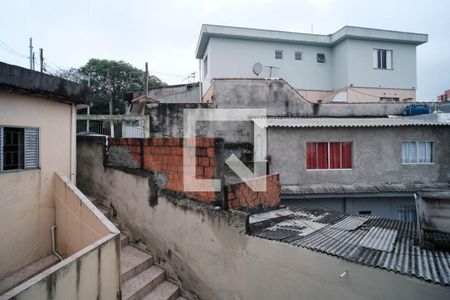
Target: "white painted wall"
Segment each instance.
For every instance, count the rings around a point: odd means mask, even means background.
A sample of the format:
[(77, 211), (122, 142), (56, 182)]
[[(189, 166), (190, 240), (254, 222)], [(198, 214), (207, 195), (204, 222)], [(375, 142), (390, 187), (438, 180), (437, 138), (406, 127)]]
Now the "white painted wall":
[[(301, 90), (324, 90), (329, 91), (347, 87), (352, 84), (356, 87), (375, 87), (403, 89), (411, 89), (416, 87), (416, 46), (412, 44), (407, 44), (388, 42), (347, 39), (332, 46), (318, 46), (312, 45), (265, 41), (216, 37), (210, 37), (203, 59), (208, 55), (208, 74), (203, 80), (203, 94), (207, 91), (213, 78), (256, 78), (252, 71), (253, 64), (259, 62), (266, 66), (273, 66), (279, 68), (272, 71), (272, 78), (282, 78), (295, 88)], [(373, 48), (393, 50), (393, 70), (381, 70), (373, 68)], [(326, 53), (326, 63), (317, 63), (316, 53)], [(294, 59), (295, 50), (303, 52), (303, 58), (300, 62)], [(275, 50), (283, 50), (283, 60), (275, 59)], [(264, 68), (260, 77), (269, 78), (269, 68)]]
[[(416, 86), (416, 49), (415, 45), (405, 44), (380, 42), (376, 41), (347, 40), (348, 72), (348, 80), (347, 85), (352, 84), (357, 87), (376, 87), (391, 88), (410, 89)], [(389, 70), (373, 69), (373, 48), (380, 48), (389, 50), (393, 50), (393, 69)]]

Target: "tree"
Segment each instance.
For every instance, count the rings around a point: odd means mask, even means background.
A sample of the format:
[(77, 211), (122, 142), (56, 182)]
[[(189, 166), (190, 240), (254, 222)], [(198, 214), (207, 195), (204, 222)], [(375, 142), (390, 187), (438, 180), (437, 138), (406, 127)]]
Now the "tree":
[[(125, 112), (123, 98), (126, 93), (134, 91), (143, 91), (143, 82), (144, 72), (128, 63), (122, 61), (118, 61), (102, 59), (90, 59), (85, 65), (77, 69), (73, 68), (61, 71), (56, 74), (60, 77), (78, 82), (85, 81), (89, 81), (94, 94), (95, 101), (91, 112), (94, 114), (105, 114), (109, 113), (109, 102), (112, 98), (113, 108), (113, 114), (120, 114)], [(155, 76), (149, 76), (148, 88), (167, 85)]]

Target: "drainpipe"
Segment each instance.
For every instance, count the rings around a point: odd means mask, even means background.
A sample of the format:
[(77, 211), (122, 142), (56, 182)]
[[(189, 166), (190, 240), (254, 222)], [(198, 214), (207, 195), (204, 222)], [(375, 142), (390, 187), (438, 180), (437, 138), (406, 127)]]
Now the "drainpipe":
[(417, 232), (420, 245), (421, 244), (423, 243), (423, 239), (422, 228), (420, 220), (420, 216), (419, 207), (420, 207), (419, 202), (420, 201), (419, 197), (417, 193), (414, 193), (415, 204), (416, 208), (416, 220)]
[(71, 139), (70, 143), (71, 147), (70, 152), (70, 179), (73, 184), (76, 184), (76, 127), (77, 109), (75, 105), (76, 104), (72, 104), (71, 109)]
[(55, 236), (56, 225), (53, 225), (51, 228), (52, 247), (52, 251), (55, 256), (56, 256), (62, 261), (63, 259), (61, 255), (57, 253), (56, 248), (56, 234)]
[(202, 81), (203, 80), (202, 75), (201, 64), (202, 60), (200, 59), (198, 59), (199, 65), (199, 99), (201, 103), (202, 101), (202, 97), (203, 93), (202, 90), (203, 86)]

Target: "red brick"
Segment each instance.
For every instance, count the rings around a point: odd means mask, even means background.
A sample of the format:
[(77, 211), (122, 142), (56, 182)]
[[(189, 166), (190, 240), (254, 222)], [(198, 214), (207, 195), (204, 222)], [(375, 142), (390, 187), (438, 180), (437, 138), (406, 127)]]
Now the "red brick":
[(214, 168), (210, 167), (205, 167), (204, 170), (204, 176), (207, 178), (213, 178), (214, 176)]
[(207, 148), (207, 156), (210, 157), (214, 157), (215, 154), (214, 149), (215, 148), (209, 147), (211, 148)]
[(197, 160), (197, 165), (202, 166), (209, 166), (209, 159), (206, 157), (198, 157)]
[(173, 155), (182, 155), (183, 153), (183, 148), (181, 147), (171, 147), (170, 150), (171, 148), (170, 153)]
[(196, 167), (196, 176), (203, 176), (204, 174), (204, 168), (202, 167)]

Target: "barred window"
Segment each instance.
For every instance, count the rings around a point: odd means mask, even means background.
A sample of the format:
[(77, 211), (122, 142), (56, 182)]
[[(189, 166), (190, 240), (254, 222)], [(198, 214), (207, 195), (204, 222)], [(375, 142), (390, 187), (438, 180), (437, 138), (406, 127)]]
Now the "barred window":
[(26, 169), (39, 168), (39, 128), (8, 127), (4, 127), (0, 127), (0, 172), (2, 171)]

